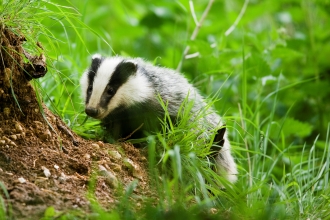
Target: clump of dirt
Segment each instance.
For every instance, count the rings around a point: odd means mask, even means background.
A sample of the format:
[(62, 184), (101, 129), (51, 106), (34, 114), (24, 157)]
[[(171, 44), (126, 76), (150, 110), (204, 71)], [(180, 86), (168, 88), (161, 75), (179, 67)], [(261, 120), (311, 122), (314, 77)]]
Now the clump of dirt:
[[(140, 180), (135, 193), (140, 195), (149, 194), (147, 174), (145, 170), (146, 158), (130, 144), (126, 143), (117, 146), (104, 143), (87, 141), (74, 134), (62, 121), (42, 104), (38, 104), (34, 90), (29, 81), (34, 75), (43, 76), (47, 70), (42, 55), (34, 57), (26, 53), (22, 47), (24, 37), (12, 33), (9, 29), (3, 28), (0, 32), (0, 160), (0, 184), (4, 185), (9, 194), (9, 198), (1, 191), (0, 195), (5, 199), (8, 210), (12, 209), (12, 213), (15, 219), (35, 219), (42, 216), (47, 207), (52, 206), (57, 210), (63, 211), (74, 209), (89, 211), (91, 206), (86, 198), (87, 192), (92, 184), (95, 197), (102, 205), (109, 208), (114, 205), (118, 200), (116, 192), (120, 188), (124, 187), (136, 179)], [(23, 54), (30, 62), (24, 63)]]

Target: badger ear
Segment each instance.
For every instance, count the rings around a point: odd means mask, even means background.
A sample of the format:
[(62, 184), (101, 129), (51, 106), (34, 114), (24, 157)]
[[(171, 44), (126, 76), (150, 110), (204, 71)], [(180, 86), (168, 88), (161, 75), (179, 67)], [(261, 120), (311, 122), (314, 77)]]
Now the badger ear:
[(133, 60), (126, 60), (122, 62), (121, 66), (121, 70), (127, 73), (131, 73), (132, 74), (136, 73), (137, 69), (137, 62)]
[(95, 54), (92, 56), (92, 60), (91, 69), (95, 74), (96, 72), (99, 67), (102, 60), (102, 56), (99, 54)]
[(99, 54), (95, 54), (93, 55), (92, 56), (92, 60), (97, 59), (101, 59), (103, 57)]
[(137, 62), (133, 60), (122, 60), (117, 66), (111, 77), (111, 80), (114, 84), (115, 82), (120, 85), (121, 85), (127, 81), (129, 77), (136, 74), (137, 70)]

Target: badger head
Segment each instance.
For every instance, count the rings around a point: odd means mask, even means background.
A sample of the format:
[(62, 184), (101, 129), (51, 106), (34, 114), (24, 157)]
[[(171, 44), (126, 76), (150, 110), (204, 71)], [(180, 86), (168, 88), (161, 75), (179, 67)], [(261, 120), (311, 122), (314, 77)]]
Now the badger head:
[(97, 54), (93, 56), (90, 68), (85, 71), (82, 76), (80, 82), (82, 90), (82, 96), (85, 102), (85, 111), (87, 115), (98, 119), (102, 119), (109, 115), (115, 109), (128, 107), (137, 103), (145, 101), (152, 93), (152, 91), (148, 81), (142, 74), (138, 74), (138, 64), (133, 59), (131, 60), (125, 59), (121, 57), (110, 57), (106, 58)]

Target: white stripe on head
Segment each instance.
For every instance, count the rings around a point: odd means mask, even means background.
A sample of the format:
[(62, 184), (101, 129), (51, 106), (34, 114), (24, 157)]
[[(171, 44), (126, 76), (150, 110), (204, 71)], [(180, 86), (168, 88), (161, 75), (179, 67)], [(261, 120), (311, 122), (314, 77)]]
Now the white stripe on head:
[(86, 102), (86, 94), (88, 86), (88, 70), (86, 70), (83, 74), (80, 80), (81, 92), (81, 96), (84, 102)]
[(117, 66), (123, 59), (124, 58), (118, 57), (112, 57), (108, 58), (105, 58), (98, 69), (93, 82), (93, 89), (88, 105), (89, 107), (98, 108), (98, 105), (101, 99), (101, 97), (111, 77)]

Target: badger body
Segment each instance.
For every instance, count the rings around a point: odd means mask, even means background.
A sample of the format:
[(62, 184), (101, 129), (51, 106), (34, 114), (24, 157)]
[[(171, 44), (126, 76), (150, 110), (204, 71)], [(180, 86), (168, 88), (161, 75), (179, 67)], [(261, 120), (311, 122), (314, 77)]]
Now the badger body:
[[(126, 58), (118, 56), (110, 57), (103, 57), (97, 54), (92, 57), (92, 62), (90, 68), (85, 71), (81, 78), (80, 82), (82, 90), (82, 96), (85, 102), (85, 110), (86, 114), (94, 118), (99, 119), (109, 135), (114, 139), (124, 138), (128, 136), (135, 138), (143, 137), (148, 133), (157, 131), (162, 128), (159, 119), (164, 117), (164, 109), (160, 103), (160, 99), (166, 104), (168, 112), (172, 121), (176, 121), (179, 110), (183, 103), (191, 103), (191, 120), (195, 120), (194, 116), (197, 116), (199, 130), (206, 136), (213, 130), (220, 128), (223, 124), (219, 115), (212, 109), (207, 107), (207, 104), (196, 88), (189, 83), (186, 78), (174, 70), (162, 67), (155, 66), (139, 58)], [(221, 136), (222, 142), (221, 150), (215, 157), (216, 164), (218, 169), (221, 174), (226, 176), (229, 181), (235, 182), (237, 172), (236, 165), (230, 152), (230, 144), (226, 132)], [(203, 109), (207, 109), (202, 118), (198, 116)]]

